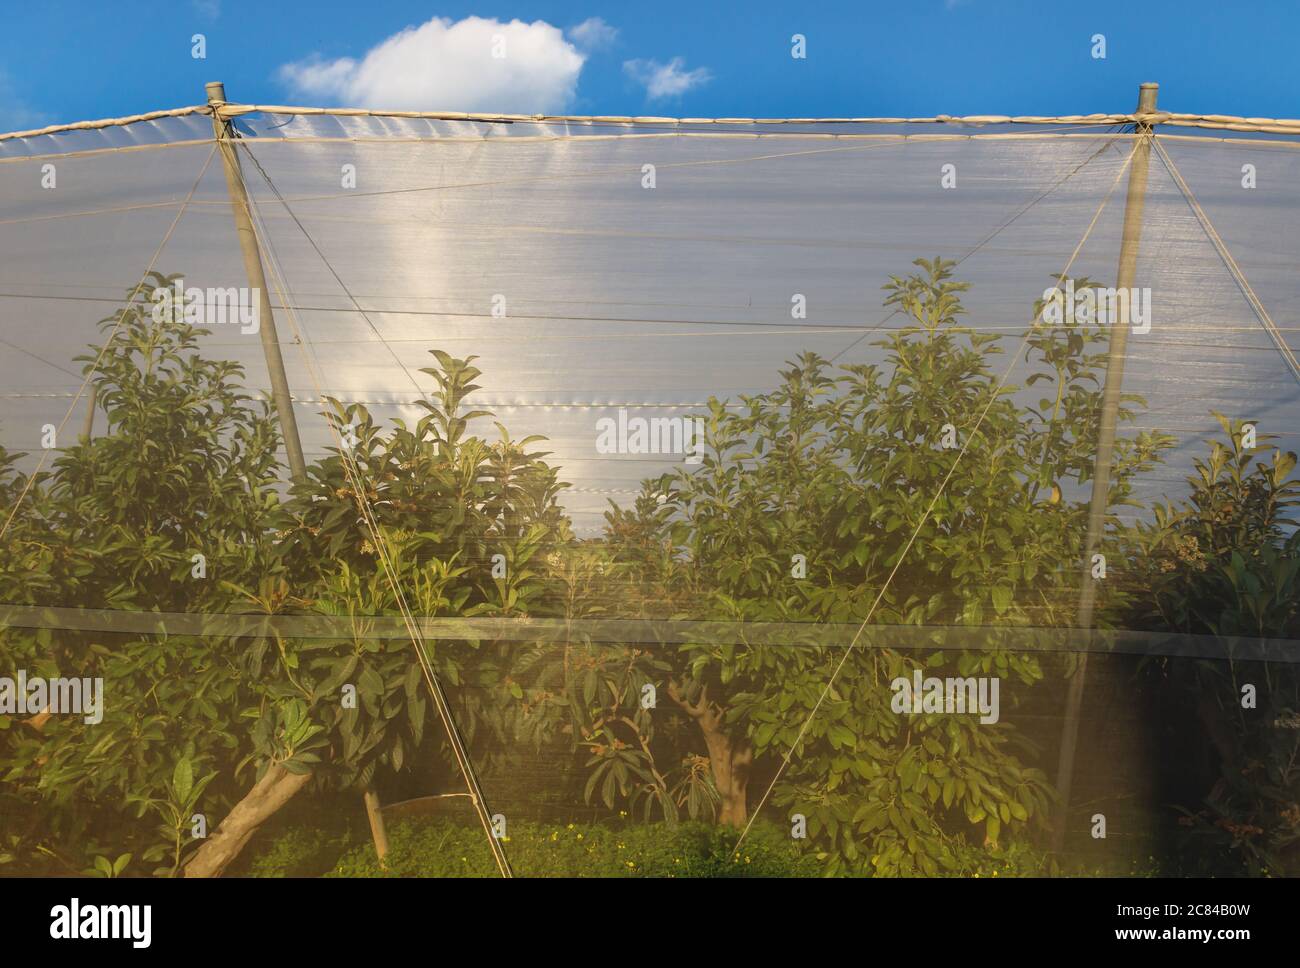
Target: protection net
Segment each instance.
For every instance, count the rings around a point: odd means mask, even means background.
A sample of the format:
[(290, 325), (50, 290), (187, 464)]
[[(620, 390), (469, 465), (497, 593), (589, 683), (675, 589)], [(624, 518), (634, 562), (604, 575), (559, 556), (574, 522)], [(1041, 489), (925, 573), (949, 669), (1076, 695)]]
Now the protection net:
[[(220, 141), (208, 107), (0, 138), (0, 647), (0, 819), (13, 872), (86, 868), (130, 854), (128, 872), (265, 873), (309, 840), (298, 873), (734, 874), (1295, 873), (1300, 869), (1300, 541), (1295, 536), (1300, 306), (1300, 122), (1184, 116), (777, 121), (426, 116), (223, 105)], [(276, 408), (277, 346), (293, 422)]]

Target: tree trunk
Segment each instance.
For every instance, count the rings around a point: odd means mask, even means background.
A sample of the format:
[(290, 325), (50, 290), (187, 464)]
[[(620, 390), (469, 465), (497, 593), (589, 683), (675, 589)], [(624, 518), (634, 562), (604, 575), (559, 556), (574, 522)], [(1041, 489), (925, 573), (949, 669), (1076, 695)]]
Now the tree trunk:
[(709, 753), (711, 770), (721, 799), (719, 817), (721, 823), (740, 828), (744, 827), (748, 818), (747, 805), (747, 787), (752, 759), (752, 749), (747, 740), (733, 738), (715, 724), (702, 717), (698, 721)]
[(183, 877), (218, 877), (239, 854), (257, 829), (310, 781), (311, 773), (293, 774), (280, 765), (273, 765), (263, 776), (246, 796), (240, 800), (184, 867)]
[(747, 739), (735, 737), (724, 728), (725, 710), (708, 700), (706, 687), (696, 703), (689, 703), (674, 683), (669, 683), (669, 696), (694, 719), (701, 730), (708, 750), (711, 770), (720, 798), (719, 822), (736, 827), (744, 827), (748, 819), (747, 800), (747, 788), (753, 757), (753, 750)]

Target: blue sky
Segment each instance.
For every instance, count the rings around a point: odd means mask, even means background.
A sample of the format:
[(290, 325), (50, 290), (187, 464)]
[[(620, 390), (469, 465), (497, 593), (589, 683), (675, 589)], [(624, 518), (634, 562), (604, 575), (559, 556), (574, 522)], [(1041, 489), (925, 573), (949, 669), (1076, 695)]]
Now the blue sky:
[[(1294, 39), (1300, 35), (1300, 2), (1233, 4), (1203, 0), (1147, 0), (1140, 18), (1132, 1), (1060, 2), (1054, 0), (917, 0), (804, 3), (554, 2), (435, 3), (400, 0), (315, 0), (309, 3), (220, 0), (2, 3), (4, 28), (0, 31), (0, 131), (198, 103), (205, 80), (224, 79), (231, 100), (261, 103), (350, 103), (358, 106), (592, 114), (657, 114), (679, 116), (852, 116), (992, 113), (1061, 114), (1130, 110), (1141, 80), (1161, 82), (1161, 106), (1170, 110), (1280, 117), (1300, 116), (1300, 76), (1294, 68)], [(477, 61), (498, 34), (509, 42), (503, 62)], [(427, 27), (367, 59), (371, 50), (408, 27)], [(790, 57), (792, 34), (806, 36), (807, 58)], [(193, 58), (191, 36), (206, 37), (206, 58)], [(1091, 57), (1094, 34), (1105, 35), (1106, 58)]]

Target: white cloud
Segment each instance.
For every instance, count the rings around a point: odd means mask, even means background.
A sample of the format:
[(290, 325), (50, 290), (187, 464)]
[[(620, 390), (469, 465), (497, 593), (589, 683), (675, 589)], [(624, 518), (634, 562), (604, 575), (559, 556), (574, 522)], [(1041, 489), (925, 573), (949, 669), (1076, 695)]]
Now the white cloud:
[(36, 129), (49, 123), (49, 117), (32, 109), (17, 93), (4, 69), (0, 69), (0, 132), (6, 132)]
[(541, 20), (529, 23), (470, 17), (454, 22), (448, 18), (434, 18), (417, 27), (408, 27), (371, 48), (360, 60), (345, 57), (327, 61), (316, 56), (280, 67), (279, 76), (300, 98), (374, 108), (513, 113), (553, 113), (571, 104), (585, 57), (557, 28)]
[(579, 49), (588, 52), (613, 45), (617, 37), (618, 31), (607, 23), (599, 16), (590, 18), (566, 31), (569, 37)]
[(646, 88), (648, 98), (654, 100), (678, 96), (693, 88), (708, 82), (712, 76), (706, 67), (685, 71), (682, 57), (674, 57), (666, 64), (653, 60), (630, 60), (623, 63), (625, 73)]

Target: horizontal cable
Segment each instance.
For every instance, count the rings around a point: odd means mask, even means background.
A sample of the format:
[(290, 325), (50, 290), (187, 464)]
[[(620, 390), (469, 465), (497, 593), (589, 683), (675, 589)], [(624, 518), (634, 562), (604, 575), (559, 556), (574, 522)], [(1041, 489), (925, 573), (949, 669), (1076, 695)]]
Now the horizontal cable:
[[(991, 125), (1099, 125), (1134, 124), (1187, 126), (1245, 132), (1300, 133), (1300, 120), (1163, 112), (1046, 116), (985, 115), (912, 117), (766, 118), (676, 118), (657, 116), (586, 116), (465, 113), (221, 103), (214, 110), (225, 121), (251, 114), (415, 119), (499, 123), (524, 123), (589, 127), (667, 125), (689, 127), (713, 126), (724, 127), (749, 126), (777, 128), (790, 125), (887, 125), (912, 124)], [(208, 104), (153, 111), (129, 116), (52, 125), (37, 129), (0, 133), (0, 142), (130, 125), (167, 118), (213, 114), (214, 106)]]
[[(423, 636), (440, 640), (539, 643), (581, 641), (670, 645), (687, 645), (700, 642), (754, 646), (848, 648), (860, 626), (856, 623), (765, 622), (629, 619), (474, 618), (413, 616)], [(1030, 627), (869, 625), (861, 628), (860, 647), (902, 650), (948, 648), (973, 651), (1114, 652), (1130, 654), (1300, 662), (1300, 640), (1137, 631)], [(232, 637), (267, 636), (353, 640), (408, 639), (411, 633), (403, 618), (390, 615), (283, 615), (143, 611), (0, 605), (0, 627), (52, 629), (154, 635), (184, 635)]]
[(44, 128), (0, 134), (0, 141), (37, 137), (67, 132), (89, 130), (120, 126), (172, 117), (179, 117), (196, 114), (211, 114), (211, 108), (205, 105), (153, 111), (132, 116), (68, 123), (48, 126)]

